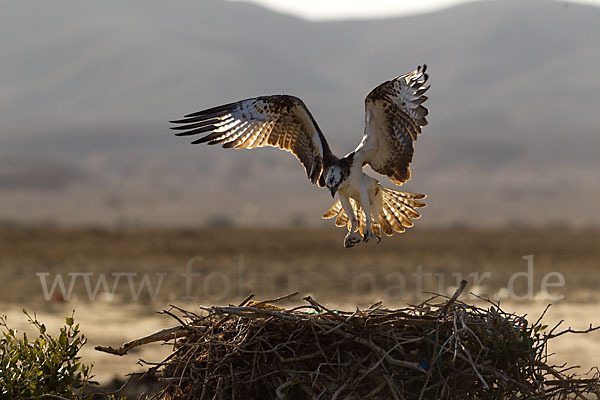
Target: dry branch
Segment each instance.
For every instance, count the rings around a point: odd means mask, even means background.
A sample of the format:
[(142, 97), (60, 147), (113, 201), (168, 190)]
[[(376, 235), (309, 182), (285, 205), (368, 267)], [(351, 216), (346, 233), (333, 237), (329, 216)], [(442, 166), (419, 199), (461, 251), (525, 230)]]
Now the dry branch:
[(125, 343), (121, 347), (117, 348), (101, 346), (96, 346), (95, 350), (121, 356), (126, 355), (129, 350), (142, 345), (161, 341), (163, 342), (187, 335), (187, 328), (180, 326), (171, 328), (165, 329), (145, 337)]

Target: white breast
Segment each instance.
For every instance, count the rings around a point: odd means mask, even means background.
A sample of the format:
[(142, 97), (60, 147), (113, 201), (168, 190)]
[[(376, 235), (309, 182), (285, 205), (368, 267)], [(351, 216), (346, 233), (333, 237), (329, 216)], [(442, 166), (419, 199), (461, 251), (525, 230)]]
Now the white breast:
[(360, 188), (363, 184), (367, 189), (368, 194), (369, 192), (369, 197), (373, 197), (377, 181), (362, 172), (362, 169), (356, 170), (358, 169), (353, 168), (349, 176), (343, 181), (338, 190), (341, 194), (347, 197), (353, 198), (355, 200), (360, 202)]

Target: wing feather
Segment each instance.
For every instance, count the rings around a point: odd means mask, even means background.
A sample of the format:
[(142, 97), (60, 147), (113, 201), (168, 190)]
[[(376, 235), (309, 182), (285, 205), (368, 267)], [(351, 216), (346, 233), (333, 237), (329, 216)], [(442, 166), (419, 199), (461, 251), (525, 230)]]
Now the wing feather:
[(426, 73), (426, 64), (411, 72), (383, 83), (371, 91), (365, 99), (365, 133), (361, 142), (356, 149), (356, 159), (360, 160), (363, 165), (369, 164), (376, 172), (390, 177), (393, 182), (400, 185), (410, 179), (410, 171), (409, 166), (412, 160), (414, 149), (414, 143), (421, 132), (421, 128), (427, 124), (426, 118), (428, 111), (423, 105), (427, 98), (424, 94), (429, 88), (426, 84), (428, 77)]
[(184, 118), (170, 122), (179, 125), (172, 127), (178, 136), (191, 136), (207, 134), (192, 142), (193, 144), (206, 143), (210, 145), (221, 144), (224, 148), (249, 149), (268, 146), (276, 147), (294, 154), (305, 168), (308, 177), (311, 182), (324, 186), (324, 181), (321, 176), (323, 172), (324, 157), (332, 156), (328, 145), (316, 122), (303, 102), (298, 98), (286, 95), (275, 95), (248, 99), (188, 114)]

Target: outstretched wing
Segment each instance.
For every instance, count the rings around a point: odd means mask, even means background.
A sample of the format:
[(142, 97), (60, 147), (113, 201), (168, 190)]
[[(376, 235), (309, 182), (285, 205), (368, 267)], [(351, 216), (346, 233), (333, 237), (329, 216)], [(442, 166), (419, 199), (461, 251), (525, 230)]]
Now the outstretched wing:
[(429, 112), (422, 104), (428, 99), (424, 94), (429, 87), (425, 85), (428, 78), (426, 72), (426, 64), (411, 72), (381, 84), (370, 92), (365, 99), (365, 131), (362, 141), (356, 149), (356, 159), (361, 161), (363, 165), (369, 164), (376, 172), (390, 177), (393, 182), (400, 186), (410, 178), (410, 171), (409, 166), (413, 156), (414, 149), (413, 145), (421, 131), (421, 127), (427, 125), (426, 116)]
[(189, 114), (182, 119), (170, 122), (181, 125), (170, 128), (178, 131), (177, 136), (204, 135), (191, 143), (222, 144), (224, 148), (249, 149), (270, 146), (291, 152), (297, 157), (304, 167), (310, 182), (325, 186), (322, 176), (324, 153), (330, 152), (327, 143), (316, 122), (300, 98), (286, 95), (275, 95), (248, 99)]

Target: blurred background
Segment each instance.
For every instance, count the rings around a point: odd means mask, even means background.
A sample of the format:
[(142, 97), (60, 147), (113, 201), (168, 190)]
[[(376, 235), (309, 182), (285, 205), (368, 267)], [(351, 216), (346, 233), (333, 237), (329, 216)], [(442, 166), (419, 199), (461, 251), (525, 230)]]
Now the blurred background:
[[(595, 310), (600, 299), (600, 207), (600, 112), (600, 1), (574, 2), (542, 0), (473, 1), (288, 1), (148, 0), (82, 2), (74, 0), (5, 0), (0, 5), (0, 277), (6, 285), (0, 292), (0, 304), (10, 323), (27, 325), (19, 313), (23, 305), (58, 323), (73, 308), (81, 315), (83, 329), (96, 344), (114, 344), (148, 334), (173, 322), (152, 313), (172, 303), (188, 306), (236, 302), (255, 291), (261, 299), (296, 291), (317, 296), (322, 303), (349, 308), (383, 299), (392, 307), (418, 300), (425, 290), (451, 293), (461, 276), (471, 281), (470, 291), (506, 303), (517, 312), (538, 315), (549, 302), (556, 303), (548, 318), (581, 328), (600, 321)], [(281, 93), (297, 95), (307, 104), (338, 156), (353, 150), (362, 137), (364, 97), (374, 86), (427, 62), (430, 75), (429, 123), (416, 144), (411, 180), (403, 189), (428, 195), (428, 205), (414, 230), (347, 251), (341, 247), (345, 232), (319, 217), (332, 203), (328, 193), (310, 185), (300, 164), (288, 153), (267, 149), (240, 151), (194, 146), (170, 133), (168, 121), (198, 110), (249, 97)], [(600, 336), (562, 343), (559, 356), (589, 368), (600, 355)], [(90, 352), (85, 357), (96, 361), (96, 373), (103, 379), (135, 370), (135, 359), (115, 360)], [(534, 257), (532, 274), (514, 280), (516, 297), (507, 288), (512, 275), (528, 272), (528, 254)], [(545, 276), (559, 273), (546, 281), (558, 284), (549, 292), (541, 291)], [(103, 275), (107, 280), (107, 290), (97, 284)], [(141, 284), (146, 276), (153, 292)], [(425, 274), (419, 288), (418, 270)]]
[(344, 154), (354, 149), (362, 137), (365, 95), (379, 83), (427, 62), (431, 77), (429, 125), (417, 142), (412, 180), (405, 189), (429, 194), (429, 206), (419, 226), (593, 226), (598, 225), (600, 122), (600, 53), (597, 42), (600, 32), (598, 7), (551, 1), (492, 1), (467, 3), (424, 14), (366, 20), (311, 21), (249, 3), (217, 0), (168, 2), (160, 0), (82, 2), (59, 0), (48, 2), (25, 0), (0, 3), (1, 92), (2, 130), (0, 138), (0, 218), (5, 224), (46, 223), (61, 225), (88, 224), (111, 226), (199, 225), (216, 222), (250, 226), (283, 225), (298, 221), (315, 226), (329, 225), (316, 217), (330, 205), (327, 193), (307, 184), (303, 171), (291, 155), (265, 148), (251, 153), (200, 148), (170, 134), (168, 121), (193, 111), (257, 95), (287, 93), (301, 97), (313, 113), (336, 154)]

